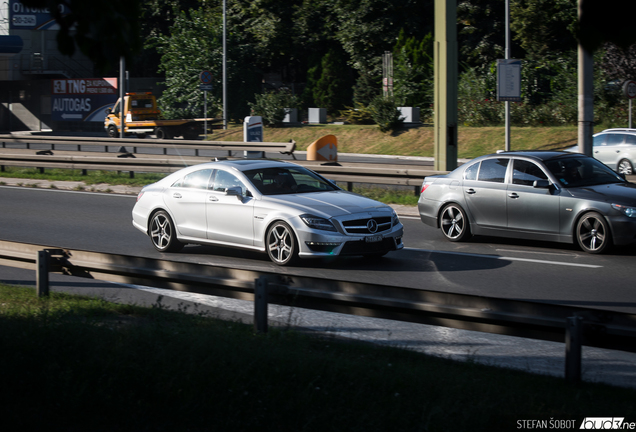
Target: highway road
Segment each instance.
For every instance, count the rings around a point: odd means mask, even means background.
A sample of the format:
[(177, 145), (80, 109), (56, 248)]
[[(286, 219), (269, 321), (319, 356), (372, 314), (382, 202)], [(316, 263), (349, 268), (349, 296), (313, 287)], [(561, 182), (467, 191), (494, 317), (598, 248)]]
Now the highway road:
[(601, 256), (585, 254), (572, 245), (544, 243), (493, 238), (477, 238), (465, 243), (452, 243), (445, 240), (439, 231), (423, 225), (416, 216), (401, 216), (405, 227), (404, 250), (390, 253), (381, 260), (370, 262), (357, 256), (330, 261), (304, 260), (299, 267), (281, 268), (271, 263), (265, 254), (232, 249), (193, 245), (176, 254), (161, 254), (152, 247), (150, 239), (132, 227), (130, 213), (135, 201), (135, 196), (0, 186), (0, 239), (62, 247), (211, 264), (229, 264), (242, 268), (275, 271), (286, 274), (321, 275), (339, 279), (497, 297), (540, 301), (636, 313), (636, 297), (633, 292), (636, 269), (634, 265), (635, 247), (621, 247)]

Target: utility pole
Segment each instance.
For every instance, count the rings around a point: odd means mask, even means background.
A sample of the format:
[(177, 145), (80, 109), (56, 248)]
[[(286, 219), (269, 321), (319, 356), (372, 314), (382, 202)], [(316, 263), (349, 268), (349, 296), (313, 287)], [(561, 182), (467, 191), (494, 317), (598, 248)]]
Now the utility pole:
[[(506, 60), (510, 59), (510, 15), (509, 4), (510, 0), (506, 0), (505, 5), (505, 58)], [(510, 133), (510, 101), (506, 99), (505, 104), (505, 151), (510, 151), (511, 147), (510, 140), (511, 142)]]
[(227, 26), (227, 0), (223, 0), (223, 25), (222, 52), (223, 50), (222, 58), (223, 80), (223, 93), (222, 97), (223, 101), (223, 129), (227, 129), (228, 114), (227, 109), (227, 62), (226, 64), (227, 56), (226, 38)]
[(123, 139), (125, 138), (125, 122), (124, 107), (125, 85), (126, 87), (125, 80), (125, 59), (122, 55), (120, 58), (120, 72), (119, 83), (120, 105), (120, 123), (121, 129), (120, 134), (120, 138)]
[[(592, 54), (579, 43), (578, 50), (578, 91), (579, 95), (578, 104), (578, 151), (588, 156), (593, 156), (593, 108), (593, 59)], [(584, 0), (578, 0), (578, 7), (579, 21), (581, 17), (581, 5)]]
[(434, 104), (435, 122), (434, 126), (435, 144), (435, 170), (442, 171), (451, 171), (457, 167), (457, 125), (458, 121), (457, 106), (458, 60), (457, 48), (456, 0), (435, 0), (435, 10), (434, 79)]

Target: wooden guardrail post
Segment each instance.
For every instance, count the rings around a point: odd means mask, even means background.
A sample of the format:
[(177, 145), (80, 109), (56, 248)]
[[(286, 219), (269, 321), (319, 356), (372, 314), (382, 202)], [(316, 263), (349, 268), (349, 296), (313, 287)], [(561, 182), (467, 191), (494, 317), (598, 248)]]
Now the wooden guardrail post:
[(37, 253), (36, 265), (37, 263), (36, 272), (36, 291), (38, 297), (49, 297), (49, 252), (46, 250), (42, 250)]
[(582, 336), (583, 318), (580, 316), (575, 316), (566, 318), (566, 347), (565, 370), (565, 377), (568, 382), (577, 383), (581, 381), (582, 341)]
[(255, 330), (259, 333), (267, 333), (268, 329), (268, 305), (267, 292), (268, 284), (267, 279), (263, 277), (255, 278), (254, 316), (254, 322)]

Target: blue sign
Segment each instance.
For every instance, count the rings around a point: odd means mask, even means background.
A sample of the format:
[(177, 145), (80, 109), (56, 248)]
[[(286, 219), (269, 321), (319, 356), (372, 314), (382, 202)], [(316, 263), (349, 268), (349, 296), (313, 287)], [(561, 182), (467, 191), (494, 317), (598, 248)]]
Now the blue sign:
[(202, 84), (211, 84), (213, 77), (212, 73), (211, 72), (206, 70), (201, 72), (199, 77)]
[(263, 128), (262, 117), (258, 116), (249, 116), (244, 118), (244, 142), (263, 142)]

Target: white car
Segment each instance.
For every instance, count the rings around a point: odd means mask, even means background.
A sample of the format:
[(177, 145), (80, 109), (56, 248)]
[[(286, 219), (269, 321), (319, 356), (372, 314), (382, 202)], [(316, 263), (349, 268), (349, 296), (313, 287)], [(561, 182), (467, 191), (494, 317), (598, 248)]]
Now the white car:
[[(608, 129), (593, 135), (593, 157), (600, 161), (623, 176), (630, 175), (634, 175), (634, 167), (636, 164), (636, 129), (620, 128)], [(579, 152), (578, 146), (574, 146), (564, 149), (569, 152)]]
[(235, 247), (267, 252), (271, 260), (278, 265), (290, 264), (301, 258), (353, 255), (378, 257), (402, 248), (403, 226), (394, 210), (385, 204), (345, 191), (316, 173), (294, 163), (263, 160), (228, 160), (202, 164), (185, 168), (143, 188), (132, 211), (133, 225), (151, 237), (154, 247), (161, 252), (177, 252), (186, 244), (205, 244)]
[(636, 161), (636, 129), (608, 129), (593, 135), (593, 156), (619, 173), (623, 175), (634, 175), (634, 164)]

